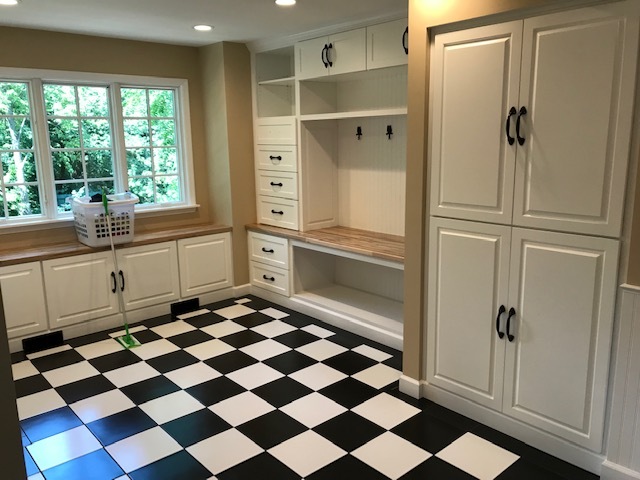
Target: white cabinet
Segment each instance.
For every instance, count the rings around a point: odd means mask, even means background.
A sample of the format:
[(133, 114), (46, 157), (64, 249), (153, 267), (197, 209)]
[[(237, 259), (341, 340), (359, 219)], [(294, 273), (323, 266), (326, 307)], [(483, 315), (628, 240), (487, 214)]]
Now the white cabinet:
[(367, 69), (372, 69), (390, 67), (408, 63), (408, 23), (407, 18), (375, 25), (367, 27)]
[(231, 233), (222, 233), (192, 238), (178, 240), (178, 251), (181, 292), (182, 297), (190, 297), (224, 288), (233, 286), (233, 270), (231, 252)]
[(47, 316), (42, 271), (40, 262), (32, 262), (23, 264), (14, 265), (0, 268), (0, 288), (2, 295), (7, 332), (9, 339), (33, 334), (47, 329)]
[(604, 421), (609, 353), (614, 309), (618, 251), (618, 242), (610, 239), (540, 231), (433, 217), (430, 228), (430, 260), (427, 339), (428, 344), (427, 379), (430, 384), (457, 394), (595, 451), (601, 448)]
[(289, 253), (288, 240), (284, 238), (249, 231), (250, 280), (252, 285), (286, 296), (290, 295), (289, 258)]
[(432, 187), (431, 214), (555, 230), (615, 237), (620, 234), (630, 139), (633, 102), (625, 101), (634, 97), (637, 44), (638, 40), (637, 19), (624, 18), (624, 6), (614, 4), (542, 16), (515, 22), (436, 35), (433, 50), (431, 132)]
[(329, 36), (303, 41), (296, 44), (295, 50), (296, 76), (299, 80), (366, 70), (366, 29), (362, 28)]

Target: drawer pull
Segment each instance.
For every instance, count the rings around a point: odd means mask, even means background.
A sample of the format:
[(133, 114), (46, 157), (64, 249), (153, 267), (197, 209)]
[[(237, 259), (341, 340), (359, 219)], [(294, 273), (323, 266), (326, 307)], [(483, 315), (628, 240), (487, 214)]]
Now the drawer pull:
[(278, 155), (278, 156), (269, 155), (271, 156), (269, 156), (270, 160), (275, 160), (280, 161), (282, 160), (282, 156)]
[(268, 277), (267, 275), (263, 275), (263, 279), (266, 280), (273, 282), (275, 282), (275, 278), (273, 277)]
[(509, 342), (513, 342), (515, 338), (515, 336), (510, 333), (511, 325), (511, 319), (516, 315), (516, 311), (513, 307), (509, 309), (507, 321), (506, 328), (507, 339), (508, 337)]
[(272, 186), (283, 187), (283, 183), (270, 182), (271, 187)]
[(273, 254), (274, 252), (274, 250), (272, 249), (268, 249), (264, 247), (262, 247), (262, 251), (265, 253), (268, 253)]
[(277, 211), (272, 209), (271, 212), (272, 214), (283, 215), (284, 215), (284, 212), (282, 211)]

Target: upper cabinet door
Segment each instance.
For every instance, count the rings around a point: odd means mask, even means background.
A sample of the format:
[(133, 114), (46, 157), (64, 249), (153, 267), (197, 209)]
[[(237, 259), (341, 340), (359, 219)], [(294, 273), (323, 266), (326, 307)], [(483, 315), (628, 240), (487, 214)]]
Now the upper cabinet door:
[(521, 118), (520, 134), (525, 144), (518, 146), (513, 221), (517, 225), (615, 237), (620, 235), (629, 149), (635, 81), (638, 34), (638, 18), (624, 18), (623, 6), (616, 4), (531, 18), (524, 22), (520, 99), (520, 108), (525, 107), (527, 111)]
[[(511, 224), (514, 167), (516, 150), (509, 143), (507, 136), (515, 137), (515, 115), (509, 116), (510, 108), (517, 106), (521, 47), (522, 22), (511, 22), (502, 24), (437, 35), (434, 40), (431, 69), (431, 109), (430, 113), (431, 137), (431, 214), (450, 217), (506, 224)], [(508, 121), (510, 129), (506, 131)]]
[(348, 73), (366, 70), (366, 29), (362, 28), (333, 35), (329, 37), (329, 47), (328, 51), (329, 69), (329, 73), (332, 75)]
[(329, 42), (327, 37), (322, 37), (296, 43), (294, 48), (295, 54), (295, 65), (296, 77), (300, 79), (321, 77), (329, 75), (328, 64), (326, 58), (326, 54)]
[(408, 22), (406, 18), (394, 21), (367, 27), (367, 69), (372, 69), (389, 67), (408, 63)]

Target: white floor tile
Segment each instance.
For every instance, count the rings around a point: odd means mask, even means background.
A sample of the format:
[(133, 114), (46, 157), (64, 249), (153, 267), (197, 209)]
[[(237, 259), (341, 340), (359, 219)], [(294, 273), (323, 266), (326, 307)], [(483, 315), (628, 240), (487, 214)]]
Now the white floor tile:
[(104, 376), (116, 386), (119, 388), (161, 375), (159, 372), (145, 362), (138, 362), (133, 364), (113, 370), (104, 373)]
[(235, 333), (246, 330), (246, 327), (240, 325), (230, 320), (226, 320), (213, 325), (208, 326), (201, 329), (204, 332), (217, 338), (219, 338)]
[(470, 433), (466, 433), (455, 441), (436, 454), (437, 457), (476, 477), (481, 480), (493, 480), (501, 473), (519, 459), (518, 456), (479, 437)]
[(214, 379), (222, 375), (218, 371), (203, 363), (201, 362), (191, 365), (166, 373), (165, 376), (181, 388), (185, 389)]
[(46, 438), (30, 445), (26, 448), (41, 471), (51, 468), (102, 448), (101, 444), (93, 435), (86, 426), (83, 425), (67, 431)]
[(251, 390), (265, 384), (284, 376), (282, 373), (262, 363), (257, 363), (227, 374), (226, 376), (246, 389)]
[(123, 350), (122, 345), (114, 339), (105, 340), (82, 346), (76, 348), (76, 351), (87, 360), (113, 353), (118, 352)]
[(253, 309), (241, 304), (237, 304), (217, 310), (213, 312), (229, 320), (243, 316), (257, 311)]
[(379, 362), (385, 361), (393, 356), (379, 350), (363, 344), (357, 347), (352, 349), (355, 352), (368, 357)]
[(45, 479), (40, 472), (36, 474), (32, 475), (28, 477), (27, 476), (27, 480), (45, 480)]
[(348, 350), (346, 348), (329, 341), (322, 339), (296, 348), (296, 350), (318, 361), (322, 361), (344, 352)]
[(26, 360), (12, 365), (12, 373), (14, 381), (15, 381), (35, 375), (37, 375), (39, 372), (33, 365), (30, 360)]
[(231, 429), (195, 444), (185, 450), (190, 454), (210, 471), (215, 474), (219, 473), (259, 454), (263, 451), (258, 445), (235, 429)]
[(243, 304), (250, 303), (252, 300), (248, 298), (241, 298), (243, 299), (239, 299), (235, 300), (235, 303), (238, 304)]
[(353, 412), (379, 425), (388, 430), (398, 425), (420, 412), (420, 409), (412, 406), (386, 393), (382, 393), (351, 409)]
[(292, 349), (282, 344), (271, 339), (268, 339), (239, 349), (241, 351), (261, 361), (271, 358), (291, 350)]
[(396, 435), (390, 432), (386, 432), (352, 452), (352, 455), (392, 479), (397, 479), (432, 456), (431, 453), (425, 451)]
[(49, 389), (30, 395), (22, 397), (17, 399), (17, 403), (19, 419), (22, 420), (56, 409), (66, 406), (66, 403), (55, 390)]
[(91, 377), (95, 376), (101, 373), (86, 361), (81, 362), (70, 365), (45, 372), (42, 374), (45, 378), (54, 388)]
[(45, 350), (25, 355), (30, 360), (44, 357), (55, 353), (59, 353), (65, 351), (73, 349), (70, 345), (65, 344), (60, 346)]
[(194, 412), (205, 408), (201, 403), (184, 391), (179, 391), (155, 399), (138, 406), (142, 410), (158, 424), (163, 424)]
[(269, 453), (286, 465), (302, 477), (307, 476), (340, 458), (346, 454), (346, 452), (316, 433), (309, 430), (278, 445), (268, 450)]
[(347, 377), (348, 376), (339, 371), (321, 363), (317, 363), (293, 373), (288, 376), (316, 391), (339, 381)]
[(316, 392), (313, 393), (292, 402), (280, 408), (280, 410), (295, 419), (309, 428), (313, 428), (345, 412), (345, 408), (332, 400)]
[(206, 360), (229, 352), (236, 349), (220, 340), (214, 339), (209, 341), (203, 342), (183, 349), (188, 353), (194, 356), (200, 360)]
[(329, 330), (313, 324), (303, 327), (301, 330), (305, 331), (321, 338), (326, 338), (336, 334)]
[(165, 338), (171, 337), (177, 335), (191, 331), (196, 330), (196, 328), (190, 324), (181, 320), (173, 321), (172, 322), (155, 327), (151, 328), (152, 331)]
[(205, 308), (183, 314), (182, 314), (175, 316), (180, 320), (184, 320), (206, 314), (212, 312), (208, 309)]
[(277, 320), (284, 318), (289, 316), (289, 314), (276, 309), (271, 307), (259, 311), (262, 313)]
[(119, 390), (112, 390), (95, 396), (94, 396), (69, 405), (79, 418), (86, 424), (94, 421), (134, 407), (136, 405)]
[(275, 410), (273, 406), (261, 398), (251, 392), (246, 392), (227, 399), (209, 407), (210, 410), (234, 427), (242, 424), (248, 421)]
[(159, 339), (161, 340), (156, 340), (131, 349), (131, 351), (144, 360), (147, 360), (152, 358), (179, 350), (177, 346), (165, 339)]
[(173, 454), (181, 450), (181, 447), (170, 435), (163, 431), (161, 427), (156, 427), (133, 436), (124, 439), (106, 447), (107, 452), (112, 456), (124, 471), (128, 473), (149, 464)]
[[(147, 327), (143, 325), (139, 325), (134, 327), (129, 328), (129, 333), (132, 334), (142, 331), (147, 330)], [(126, 331), (127, 330), (123, 329), (116, 332), (110, 333), (109, 336), (113, 338), (114, 338), (126, 335)]]
[(266, 337), (273, 338), (290, 332), (296, 330), (296, 328), (289, 324), (279, 320), (275, 320), (252, 328), (252, 330)]
[(399, 379), (401, 375), (401, 372), (386, 365), (382, 364), (377, 364), (354, 375), (352, 377), (377, 389), (380, 389)]

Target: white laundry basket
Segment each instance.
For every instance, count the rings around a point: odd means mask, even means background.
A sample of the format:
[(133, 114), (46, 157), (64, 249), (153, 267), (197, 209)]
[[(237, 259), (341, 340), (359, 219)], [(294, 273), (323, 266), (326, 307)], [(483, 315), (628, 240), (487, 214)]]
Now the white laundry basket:
[(75, 227), (78, 239), (81, 243), (93, 247), (106, 246), (110, 245), (110, 236), (112, 236), (114, 245), (132, 241), (134, 236), (134, 206), (139, 200), (136, 195), (127, 192), (118, 194), (107, 195), (109, 216), (111, 224), (111, 232), (109, 232), (108, 223), (102, 202), (91, 202), (91, 197), (73, 197), (71, 201)]

